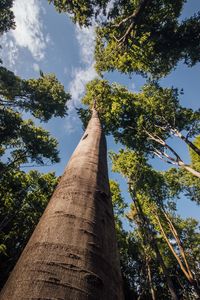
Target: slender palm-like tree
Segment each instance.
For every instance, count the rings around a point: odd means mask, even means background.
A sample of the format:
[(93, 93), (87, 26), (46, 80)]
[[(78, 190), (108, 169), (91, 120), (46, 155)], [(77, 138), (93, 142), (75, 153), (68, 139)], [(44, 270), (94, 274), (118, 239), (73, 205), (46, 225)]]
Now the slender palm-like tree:
[(113, 213), (108, 178), (106, 140), (96, 110), (93, 109), (92, 117), (85, 132), (71, 158), (57, 187), (41, 219), (2, 291), (0, 296), (1, 300), (39, 299), (82, 300), (86, 299), (113, 300), (123, 300), (122, 284), (119, 259), (117, 251)]

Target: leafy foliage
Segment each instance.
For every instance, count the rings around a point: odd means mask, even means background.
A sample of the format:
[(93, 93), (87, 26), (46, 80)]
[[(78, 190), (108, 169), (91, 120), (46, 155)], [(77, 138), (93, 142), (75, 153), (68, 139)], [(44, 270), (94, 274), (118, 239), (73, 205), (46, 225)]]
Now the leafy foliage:
[[(200, 116), (199, 111), (194, 111), (191, 109), (182, 107), (179, 102), (179, 93), (177, 89), (171, 88), (162, 88), (157, 83), (153, 82), (148, 83), (142, 88), (140, 92), (136, 93), (131, 92), (125, 87), (115, 83), (111, 84), (106, 80), (95, 79), (87, 84), (86, 89), (86, 94), (82, 100), (83, 104), (92, 106), (93, 99), (96, 99), (97, 107), (103, 124), (107, 133), (112, 133), (116, 141), (121, 143), (126, 146), (135, 150), (147, 153), (153, 153), (155, 148), (159, 149), (163, 149), (163, 145), (150, 138), (148, 132), (154, 136), (158, 136), (164, 140), (165, 140), (174, 134), (170, 130), (175, 128), (180, 131), (192, 129), (191, 134), (197, 134), (200, 130), (198, 121)], [(88, 113), (83, 110), (85, 109), (80, 109), (79, 112), (83, 119), (87, 119)]]
[(82, 26), (89, 26), (95, 21), (97, 25), (96, 50), (95, 48), (96, 67), (99, 72), (118, 70), (123, 73), (130, 73), (135, 72), (143, 74), (151, 73), (155, 77), (160, 77), (165, 75), (175, 68), (178, 62), (182, 59), (188, 66), (192, 66), (200, 61), (200, 17), (199, 12), (193, 16), (185, 20), (181, 20), (181, 14), (185, 0), (180, 0), (176, 1), (170, 0), (114, 0), (111, 5), (107, 0), (74, 1), (52, 0), (48, 1), (54, 4), (56, 8), (59, 12), (66, 12), (70, 14), (75, 22)]
[[(192, 165), (197, 171), (200, 171), (200, 157), (194, 150), (190, 149), (189, 149)], [(198, 135), (195, 139), (193, 143), (199, 150), (200, 148), (200, 135)]]
[(83, 0), (79, 1), (75, 0), (70, 1), (60, 0), (48, 0), (49, 3), (53, 3), (56, 9), (59, 13), (64, 12), (65, 12), (69, 13), (72, 18), (73, 21), (79, 23), (79, 25), (83, 26), (83, 25), (87, 26), (91, 25), (93, 17), (97, 18), (100, 12), (102, 11), (105, 16), (106, 10), (105, 12), (106, 6), (109, 2), (108, 0), (97, 0), (87, 1)]
[(1, 34), (11, 29), (13, 29), (15, 28), (14, 15), (11, 9), (13, 5), (13, 0), (0, 0), (0, 34)]
[(0, 138), (1, 144), (0, 151), (1, 155), (4, 155), (2, 162), (0, 164), (1, 168), (1, 172), (4, 172), (6, 169), (15, 167), (28, 162), (34, 162), (41, 165), (45, 164), (44, 160), (46, 157), (46, 164), (49, 160), (49, 162), (54, 163), (59, 161), (56, 139), (50, 136), (49, 132), (45, 130), (41, 127), (36, 127), (32, 120), (23, 120), (20, 114), (15, 112), (10, 109), (6, 109), (2, 108), (0, 111), (0, 125), (1, 131)]
[(21, 164), (34, 162), (35, 163), (41, 165), (49, 163), (59, 162), (57, 146), (57, 141), (45, 130), (41, 127), (36, 127), (32, 120), (23, 120), (22, 112), (27, 112), (31, 114), (42, 121), (47, 121), (53, 117), (64, 117), (67, 113), (67, 109), (66, 102), (70, 99), (70, 95), (66, 93), (63, 86), (53, 74), (44, 75), (42, 72), (40, 78), (34, 79), (24, 80), (14, 74), (14, 73), (3, 67), (0, 67), (0, 127), (1, 131), (0, 136), (1, 145), (0, 150), (0, 155), (4, 157), (0, 164), (1, 172), (4, 172), (7, 167), (12, 168)]
[[(123, 1), (121, 7), (116, 15), (105, 25), (99, 26), (97, 30), (96, 48), (95, 57), (97, 62), (96, 67), (99, 72), (117, 70), (123, 73), (130, 73), (134, 72), (142, 74), (151, 74), (155, 77), (159, 77), (167, 75), (170, 71), (176, 67), (178, 61), (183, 60), (188, 66), (192, 66), (199, 61), (200, 17), (199, 13), (186, 20), (179, 21), (184, 0), (176, 1), (168, 1), (162, 0), (162, 1)], [(146, 5), (141, 5), (146, 2)]]
[(30, 111), (34, 117), (38, 118), (43, 121), (47, 121), (54, 116), (64, 117), (67, 113), (67, 108), (66, 104), (70, 99), (70, 95), (66, 93), (63, 86), (57, 79), (54, 74), (46, 74), (48, 75), (41, 74), (40, 78), (36, 79), (23, 80), (17, 76), (12, 72), (1, 66), (0, 71), (0, 103), (6, 107), (10, 107), (24, 111)]
[(112, 201), (115, 217), (119, 217), (124, 215), (124, 212), (127, 207), (127, 204), (125, 204), (123, 197), (122, 197), (119, 185), (116, 181), (112, 180), (110, 180), (110, 186)]
[(54, 173), (42, 174), (36, 171), (30, 171), (28, 174), (18, 169), (10, 170), (5, 173), (1, 174), (0, 183), (0, 200), (1, 198), (0, 207), (0, 260), (0, 286), (2, 287), (10, 272), (13, 267), (31, 235), (41, 216), (57, 183), (57, 179)]
[[(176, 293), (180, 295), (183, 294), (185, 299), (193, 299), (196, 291), (199, 292), (196, 288), (195, 280), (192, 276), (190, 282), (185, 275), (183, 268), (189, 278), (189, 272), (186, 267), (186, 259), (195, 277), (197, 279), (199, 275), (199, 268), (195, 257), (200, 255), (200, 249), (196, 242), (200, 239), (198, 223), (193, 219), (188, 219), (184, 220), (175, 215), (176, 211), (176, 207), (175, 200), (182, 190), (180, 182), (177, 186), (173, 173), (168, 173), (155, 171), (147, 162), (144, 157), (132, 151), (125, 150), (121, 150), (118, 154), (112, 153), (111, 156), (113, 163), (113, 170), (118, 172), (127, 178), (129, 186), (129, 191), (133, 201), (130, 212), (128, 215), (128, 219), (134, 222), (136, 226), (133, 232), (138, 232), (142, 250), (141, 256), (143, 252), (143, 263), (146, 261), (148, 269), (153, 266), (154, 270), (152, 279), (156, 288), (160, 289), (159, 284), (156, 279), (156, 274), (159, 274), (158, 267), (162, 270), (163, 266), (158, 258), (158, 250), (163, 258), (164, 264), (169, 276), (172, 278), (175, 285)], [(144, 272), (146, 282), (149, 280), (147, 274)], [(146, 291), (150, 290), (147, 284)], [(164, 284), (166, 288), (166, 278)], [(155, 258), (157, 262), (155, 265)], [(177, 258), (179, 263), (177, 265)], [(146, 268), (143, 264), (145, 271)]]

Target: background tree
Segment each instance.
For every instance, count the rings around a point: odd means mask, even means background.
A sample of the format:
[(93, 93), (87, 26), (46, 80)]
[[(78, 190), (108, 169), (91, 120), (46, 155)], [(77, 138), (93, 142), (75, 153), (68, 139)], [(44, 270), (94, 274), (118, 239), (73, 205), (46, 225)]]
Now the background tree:
[(13, 0), (0, 0), (0, 34), (2, 34), (7, 31), (15, 28), (14, 15), (11, 9), (13, 5)]
[[(129, 151), (120, 151), (120, 154), (112, 154), (113, 163), (114, 170), (119, 172), (127, 178), (129, 183), (129, 190), (134, 203), (134, 207), (132, 207), (132, 212), (134, 219), (138, 225), (144, 245), (148, 243), (155, 252), (156, 248), (152, 246), (152, 237), (154, 243), (159, 238), (165, 243), (164, 247), (168, 246), (168, 252), (167, 257), (172, 256), (173, 264), (178, 262), (178, 273), (182, 272), (183, 281), (185, 286), (191, 285), (192, 289), (199, 295), (199, 287), (198, 278), (199, 270), (195, 261), (192, 249), (196, 247), (194, 242), (192, 246), (191, 237), (199, 239), (197, 238), (198, 232), (197, 224), (193, 219), (193, 223), (186, 221), (171, 216), (170, 211), (175, 215), (175, 208), (174, 197), (176, 197), (180, 191), (176, 185), (169, 184), (163, 173), (154, 170), (146, 163), (145, 159), (140, 156), (136, 153)], [(185, 243), (185, 234), (183, 224), (185, 225), (185, 229), (191, 227), (191, 236), (186, 236), (191, 243)], [(179, 294), (183, 293), (182, 288), (179, 283)], [(150, 239), (148, 236), (148, 232), (150, 232)], [(134, 212), (133, 208), (137, 210)]]
[(63, 0), (49, 0), (49, 3), (53, 3), (56, 9), (60, 12), (67, 12), (72, 17), (73, 21), (82, 26), (89, 26), (95, 21), (97, 25), (96, 50), (95, 48), (96, 69), (100, 72), (117, 70), (124, 73), (129, 73), (137, 72), (142, 74), (146, 74), (150, 73), (156, 77), (164, 76), (174, 69), (180, 60), (184, 61), (188, 66), (192, 66), (200, 60), (199, 52), (200, 42), (200, 17), (199, 12), (193, 16), (185, 20), (181, 20), (181, 15), (184, 4), (187, 0), (180, 0), (176, 1), (170, 0), (133, 0), (113, 1), (112, 4), (105, 0), (81, 2), (72, 1), (68, 2)]
[(0, 175), (0, 196), (1, 200), (0, 207), (0, 272), (0, 288), (2, 288), (11, 271), (18, 259), (40, 218), (54, 190), (57, 183), (57, 179), (54, 173), (42, 174), (34, 170), (27, 173), (18, 169), (12, 169)]
[(63, 117), (67, 115), (67, 108), (66, 104), (70, 99), (69, 93), (65, 92), (63, 85), (59, 82), (54, 74), (46, 74), (40, 73), (40, 77), (37, 79), (32, 79), (24, 80), (14, 74), (14, 73), (3, 67), (0, 67), (0, 104), (4, 107), (26, 112), (30, 112), (34, 117), (39, 119), (42, 121), (47, 121), (53, 117)]
[[(4, 33), (10, 30), (11, 29), (15, 29), (15, 24), (13, 11), (11, 9), (13, 5), (13, 0), (0, 0), (0, 36)], [(0, 63), (1, 65), (2, 61), (0, 58)], [(1, 49), (1, 44), (0, 47)]]
[[(199, 178), (198, 178), (192, 174), (182, 169), (179, 169), (171, 168), (165, 173), (165, 177), (168, 182), (169, 185), (172, 185), (177, 187), (179, 191), (179, 195), (183, 194), (191, 200), (196, 202), (198, 205), (200, 202), (200, 182)], [(189, 149), (190, 158), (192, 167), (195, 168), (198, 172), (200, 171), (199, 162), (199, 155), (191, 149)], [(199, 136), (197, 136), (194, 141), (194, 144), (199, 147), (198, 143), (199, 139)]]
[[(187, 170), (200, 178), (200, 173), (191, 166), (184, 162), (174, 148), (169, 145), (167, 139), (171, 137), (175, 137), (184, 141), (199, 156), (199, 150), (197, 146), (191, 142), (189, 138), (199, 133), (200, 128), (199, 125), (200, 112), (187, 108), (181, 106), (179, 100), (179, 93), (177, 89), (171, 88), (163, 88), (153, 81), (144, 85), (140, 92), (135, 93), (128, 91), (126, 87), (114, 83), (112, 84), (105, 80), (96, 79), (87, 84), (86, 89), (86, 93), (82, 100), (84, 104), (91, 105), (92, 99), (96, 99), (98, 108), (101, 113), (101, 118), (107, 133), (112, 133), (116, 141), (134, 150), (153, 156), (157, 156), (168, 163), (176, 165)], [(88, 112), (81, 108), (79, 113), (83, 120), (87, 118)], [(187, 130), (187, 135), (182, 134)]]
[(36, 127), (31, 119), (25, 121), (22, 116), (22, 112), (28, 112), (41, 121), (47, 121), (54, 116), (64, 117), (67, 113), (67, 109), (66, 102), (70, 99), (70, 95), (66, 93), (63, 86), (61, 85), (53, 74), (47, 75), (43, 75), (38, 79), (23, 80), (10, 71), (1, 66), (0, 71), (0, 127), (1, 131), (0, 136), (1, 145), (0, 152), (2, 159), (0, 163), (1, 172), (4, 172), (7, 167), (12, 168), (21, 164), (34, 162), (34, 163), (42, 165), (59, 161), (57, 148), (57, 141), (51, 137), (49, 133), (41, 127)]

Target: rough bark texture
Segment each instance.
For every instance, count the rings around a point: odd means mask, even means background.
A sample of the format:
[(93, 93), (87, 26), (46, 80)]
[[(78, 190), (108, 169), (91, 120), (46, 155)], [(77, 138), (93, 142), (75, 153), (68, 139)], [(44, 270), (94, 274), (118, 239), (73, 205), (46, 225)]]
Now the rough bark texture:
[(71, 158), (59, 183), (40, 221), (6, 284), (2, 291), (0, 300), (41, 299), (77, 300), (81, 299), (112, 300), (123, 299), (119, 259), (117, 252), (113, 215), (108, 178), (106, 143), (96, 111), (94, 111), (85, 133)]

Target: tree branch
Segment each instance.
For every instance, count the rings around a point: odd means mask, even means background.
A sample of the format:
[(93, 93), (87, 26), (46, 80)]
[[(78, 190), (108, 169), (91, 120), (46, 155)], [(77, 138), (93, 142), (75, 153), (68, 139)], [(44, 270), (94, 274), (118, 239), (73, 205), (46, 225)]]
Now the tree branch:
[(171, 128), (171, 130), (172, 134), (178, 137), (182, 140), (196, 153), (200, 156), (200, 149), (190, 141), (189, 142), (188, 137), (186, 137), (179, 131), (177, 129)]
[(176, 165), (185, 169), (191, 173), (195, 176), (199, 178), (200, 178), (200, 172), (199, 172), (195, 170), (191, 167), (183, 162), (183, 161), (176, 151), (170, 146), (162, 139), (158, 136), (150, 133), (144, 128), (144, 132), (148, 135), (149, 139), (154, 140), (165, 148), (169, 150), (174, 156), (176, 158), (174, 158), (166, 153), (165, 151), (159, 150), (154, 147), (153, 146), (154, 150), (153, 153), (161, 159), (166, 162), (172, 164)]
[(141, 0), (141, 1), (139, 5), (132, 14), (122, 20), (117, 24), (114, 24), (113, 27), (118, 28), (123, 24), (127, 23), (130, 19), (131, 21), (131, 22), (126, 30), (124, 34), (121, 38), (117, 39), (118, 38), (114, 37), (117, 42), (123, 44), (127, 39), (129, 34), (136, 24), (138, 24), (142, 14), (143, 14), (144, 9), (153, 1), (151, 0)]

